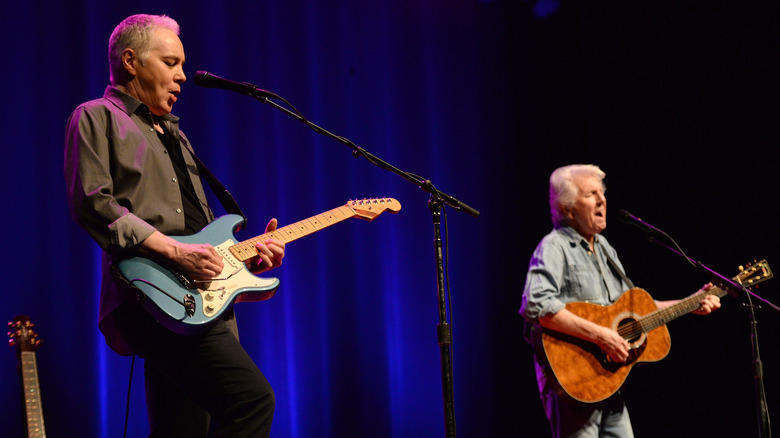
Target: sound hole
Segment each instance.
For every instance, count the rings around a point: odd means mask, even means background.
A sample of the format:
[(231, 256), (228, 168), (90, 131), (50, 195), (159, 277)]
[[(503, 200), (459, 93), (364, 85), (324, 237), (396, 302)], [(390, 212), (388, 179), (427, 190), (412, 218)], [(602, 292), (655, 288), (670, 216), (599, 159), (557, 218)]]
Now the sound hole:
[(644, 351), (646, 347), (646, 335), (642, 329), (641, 324), (637, 322), (637, 320), (629, 317), (629, 318), (622, 319), (618, 325), (618, 332), (622, 337), (628, 341), (630, 350), (629, 351), (629, 358), (627, 362), (634, 362)]
[(641, 328), (634, 318), (625, 318), (619, 323), (617, 332), (625, 339), (630, 343), (632, 343), (636, 341), (642, 336), (642, 332)]

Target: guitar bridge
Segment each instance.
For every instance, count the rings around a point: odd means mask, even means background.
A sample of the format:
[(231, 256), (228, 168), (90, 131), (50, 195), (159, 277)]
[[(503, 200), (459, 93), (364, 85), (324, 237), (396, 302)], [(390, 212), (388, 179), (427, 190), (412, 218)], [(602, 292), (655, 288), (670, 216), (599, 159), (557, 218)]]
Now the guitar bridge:
[(188, 289), (192, 289), (196, 287), (193, 281), (191, 281), (188, 277), (177, 270), (174, 269), (170, 269), (170, 271), (174, 276), (182, 285), (184, 288)]

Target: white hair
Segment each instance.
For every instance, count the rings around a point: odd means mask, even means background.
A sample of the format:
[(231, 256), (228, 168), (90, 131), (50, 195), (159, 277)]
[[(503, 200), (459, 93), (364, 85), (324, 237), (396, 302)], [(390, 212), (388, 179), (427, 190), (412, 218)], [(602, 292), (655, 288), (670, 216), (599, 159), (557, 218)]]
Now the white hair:
[(590, 164), (575, 164), (561, 167), (553, 171), (550, 177), (549, 196), (549, 202), (553, 225), (556, 228), (566, 225), (566, 218), (563, 212), (565, 207), (573, 207), (579, 189), (574, 180), (579, 177), (596, 177), (600, 179), (603, 187), (604, 185), (605, 172), (601, 170), (598, 166)]
[(150, 49), (154, 31), (160, 28), (169, 29), (179, 36), (180, 30), (178, 23), (173, 19), (165, 15), (157, 15), (137, 14), (126, 18), (116, 26), (109, 39), (108, 54), (111, 84), (124, 83), (127, 74), (122, 65), (122, 53), (128, 48), (134, 50), (143, 64)]

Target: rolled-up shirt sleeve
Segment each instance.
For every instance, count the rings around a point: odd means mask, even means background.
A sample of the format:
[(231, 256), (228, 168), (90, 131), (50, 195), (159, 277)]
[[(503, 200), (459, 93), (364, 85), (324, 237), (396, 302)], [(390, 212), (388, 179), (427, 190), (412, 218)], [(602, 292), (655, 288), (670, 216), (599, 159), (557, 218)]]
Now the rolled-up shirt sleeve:
[(565, 308), (565, 304), (560, 298), (560, 293), (566, 261), (564, 252), (561, 247), (547, 237), (540, 242), (533, 254), (530, 262), (522, 297), (522, 303), (519, 313), (530, 322), (537, 323), (539, 319), (547, 315), (556, 313)]
[(118, 201), (114, 194), (114, 182), (111, 175), (110, 164), (112, 141), (107, 134), (108, 119), (105, 112), (89, 111), (82, 105), (72, 113), (67, 123), (65, 151), (65, 173), (71, 217), (86, 230), (103, 249), (120, 250), (132, 247), (140, 243), (156, 230), (153, 226), (131, 213), (129, 209)]

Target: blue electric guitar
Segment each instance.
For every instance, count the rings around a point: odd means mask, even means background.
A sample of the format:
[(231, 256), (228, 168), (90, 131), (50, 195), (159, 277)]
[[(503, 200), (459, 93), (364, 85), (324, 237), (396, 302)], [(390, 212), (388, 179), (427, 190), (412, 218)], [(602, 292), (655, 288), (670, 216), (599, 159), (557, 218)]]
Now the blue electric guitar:
[(182, 273), (159, 264), (145, 257), (135, 257), (122, 260), (116, 264), (115, 271), (131, 285), (141, 290), (147, 299), (143, 300), (144, 306), (158, 322), (171, 331), (182, 334), (192, 334), (204, 331), (236, 302), (269, 300), (275, 293), (280, 283), (277, 278), (263, 278), (253, 275), (244, 264), (257, 256), (256, 243), (271, 238), (287, 243), (353, 217), (371, 221), (386, 210), (396, 213), (401, 207), (399, 202), (391, 197), (350, 201), (345, 205), (265, 234), (238, 243), (234, 241), (233, 233), (243, 224), (243, 217), (233, 214), (222, 216), (194, 235), (172, 237), (185, 244), (211, 244), (223, 258), (224, 268), (219, 275), (207, 281), (195, 281)]

